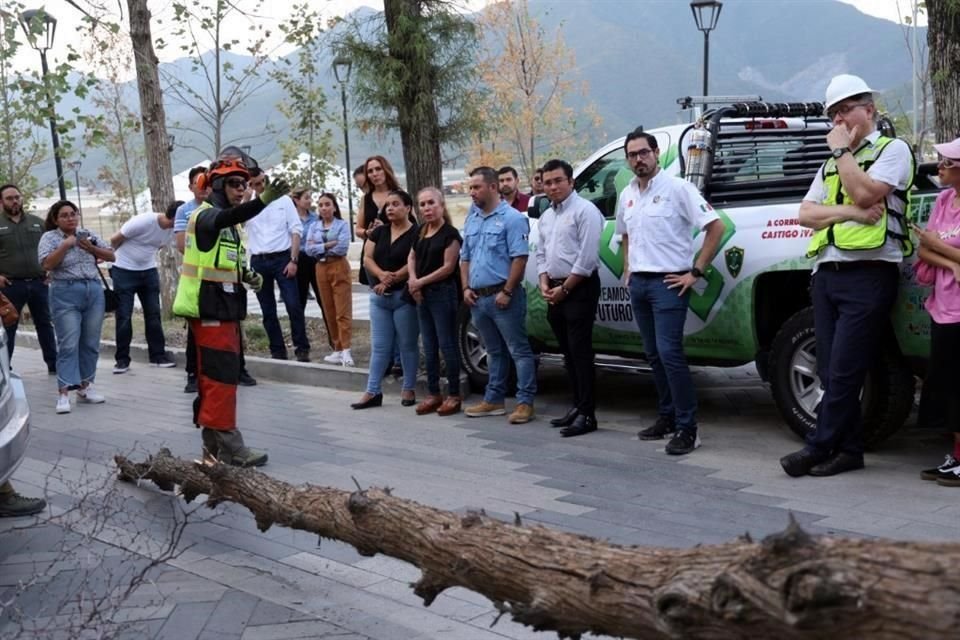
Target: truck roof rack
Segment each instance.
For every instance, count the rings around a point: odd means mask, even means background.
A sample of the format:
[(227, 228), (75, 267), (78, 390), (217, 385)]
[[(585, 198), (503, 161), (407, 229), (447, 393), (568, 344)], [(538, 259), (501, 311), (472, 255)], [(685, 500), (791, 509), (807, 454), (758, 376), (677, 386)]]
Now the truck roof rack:
[(763, 102), (762, 96), (756, 95), (744, 95), (738, 96), (735, 95), (731, 96), (687, 96), (681, 97), (676, 100), (677, 104), (683, 109), (688, 109), (696, 107), (697, 105), (714, 104), (751, 103)]

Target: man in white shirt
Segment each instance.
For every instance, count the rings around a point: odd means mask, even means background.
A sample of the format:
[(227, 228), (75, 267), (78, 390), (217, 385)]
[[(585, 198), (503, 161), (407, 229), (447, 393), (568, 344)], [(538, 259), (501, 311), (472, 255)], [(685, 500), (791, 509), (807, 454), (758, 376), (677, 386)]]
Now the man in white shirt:
[(843, 74), (834, 77), (826, 89), (825, 112), (834, 125), (825, 139), (832, 153), (818, 172), (799, 209), (799, 224), (814, 230), (806, 257), (815, 259), (811, 291), (816, 339), (816, 366), (823, 394), (818, 407), (816, 429), (808, 435), (805, 447), (780, 459), (781, 466), (789, 476), (829, 476), (864, 468), (861, 405), (862, 388), (873, 357), (884, 349), (884, 335), (897, 294), (900, 275), (899, 264), (912, 249), (907, 234), (905, 217), (907, 196), (913, 181), (914, 161), (910, 148), (904, 141), (883, 136), (876, 126), (877, 112), (873, 92), (860, 77)]
[(304, 311), (299, 301), (299, 294), (296, 276), (302, 230), (302, 223), (293, 201), (289, 196), (282, 196), (268, 205), (260, 214), (246, 223), (247, 245), (251, 256), (250, 268), (263, 277), (263, 287), (257, 292), (262, 314), (262, 323), (267, 334), (272, 358), (286, 360), (288, 356), (282, 329), (277, 314), (274, 281), (277, 285), (289, 318), (296, 359), (301, 362), (309, 362), (310, 345), (306, 333)]
[[(658, 396), (658, 421), (638, 434), (642, 440), (652, 440), (672, 436), (665, 449), (668, 454), (675, 455), (690, 453), (700, 446), (696, 420), (696, 395), (682, 344), (691, 288), (708, 268), (719, 246), (723, 232), (723, 223), (694, 186), (681, 178), (667, 175), (660, 170), (657, 140), (653, 135), (637, 130), (627, 135), (625, 145), (627, 160), (635, 176), (619, 196), (615, 230), (622, 235), (626, 281), (635, 318), (639, 328), (646, 357), (652, 369)], [(706, 231), (702, 250), (695, 256), (692, 231), (696, 228)]]
[(598, 274), (599, 242), (604, 220), (601, 212), (589, 201), (579, 196), (573, 189), (573, 168), (568, 162), (555, 159), (547, 162), (542, 169), (543, 183), (551, 205), (540, 218), (538, 243), (535, 252), (541, 294), (548, 304), (547, 318), (562, 351), (572, 390), (573, 405), (564, 416), (550, 421), (553, 427), (562, 427), (561, 437), (579, 436), (596, 430), (594, 356), (592, 334), (600, 292), (600, 279)]
[(117, 257), (110, 270), (114, 289), (118, 297), (119, 304), (116, 313), (116, 346), (114, 374), (125, 374), (130, 368), (130, 345), (132, 337), (132, 319), (135, 295), (139, 298), (143, 312), (149, 360), (153, 365), (166, 368), (175, 366), (175, 362), (166, 352), (160, 305), (160, 283), (156, 260), (157, 251), (162, 247), (172, 244), (174, 220), (178, 206), (183, 204), (179, 201), (170, 205), (164, 214), (144, 213), (131, 218), (109, 239)]

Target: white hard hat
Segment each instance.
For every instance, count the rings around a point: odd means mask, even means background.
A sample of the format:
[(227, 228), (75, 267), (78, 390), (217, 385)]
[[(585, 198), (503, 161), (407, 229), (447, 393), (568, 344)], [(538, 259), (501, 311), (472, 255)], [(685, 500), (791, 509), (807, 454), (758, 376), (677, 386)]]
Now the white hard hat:
[(829, 109), (834, 105), (843, 100), (854, 96), (866, 93), (873, 93), (873, 91), (865, 82), (862, 78), (854, 75), (845, 74), (841, 74), (832, 78), (826, 90), (825, 97), (825, 109)]

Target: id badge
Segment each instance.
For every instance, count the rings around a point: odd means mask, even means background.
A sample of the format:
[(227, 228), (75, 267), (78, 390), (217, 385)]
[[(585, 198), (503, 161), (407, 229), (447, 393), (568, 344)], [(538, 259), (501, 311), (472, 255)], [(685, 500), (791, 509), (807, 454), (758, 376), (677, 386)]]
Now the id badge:
[(227, 250), (225, 253), (228, 260), (232, 262), (238, 262), (238, 252), (235, 250)]

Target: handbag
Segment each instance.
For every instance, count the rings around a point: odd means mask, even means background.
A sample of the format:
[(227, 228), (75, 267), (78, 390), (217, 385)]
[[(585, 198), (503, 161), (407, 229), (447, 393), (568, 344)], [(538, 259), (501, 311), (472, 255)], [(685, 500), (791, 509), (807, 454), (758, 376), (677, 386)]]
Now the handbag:
[(111, 313), (117, 311), (119, 304), (119, 299), (117, 293), (111, 289), (101, 269), (97, 268), (98, 273), (103, 283), (104, 300), (105, 304), (104, 309), (104, 313)]
[(9, 327), (15, 325), (19, 320), (19, 313), (14, 305), (4, 294), (0, 293), (0, 320), (2, 320), (3, 327)]

